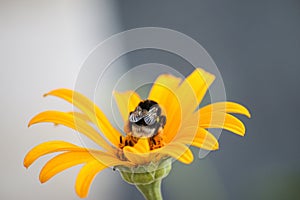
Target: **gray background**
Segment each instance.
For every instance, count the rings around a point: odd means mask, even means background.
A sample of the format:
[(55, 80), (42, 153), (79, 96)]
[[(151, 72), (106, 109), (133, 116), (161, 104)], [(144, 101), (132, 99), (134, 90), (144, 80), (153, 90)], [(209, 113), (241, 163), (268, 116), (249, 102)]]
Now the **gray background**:
[[(59, 175), (44, 185), (38, 183), (38, 171), (47, 159), (42, 159), (26, 172), (22, 164), (22, 160), (26, 152), (34, 145), (50, 139), (64, 139), (76, 143), (79, 139), (67, 133), (71, 130), (44, 125), (26, 129), (27, 121), (36, 113), (46, 109), (70, 109), (67, 104), (51, 99), (42, 99), (41, 95), (49, 90), (60, 87), (73, 87), (82, 62), (93, 47), (111, 35), (132, 28), (149, 26), (170, 28), (181, 32), (193, 38), (203, 46), (215, 61), (222, 75), (225, 85), (228, 99), (241, 102), (249, 108), (252, 114), (252, 119), (240, 118), (245, 122), (247, 129), (246, 137), (242, 138), (224, 131), (220, 139), (220, 150), (201, 160), (195, 159), (192, 165), (187, 166), (179, 163), (174, 163), (174, 168), (163, 184), (163, 188), (165, 199), (218, 199), (222, 200), (255, 199), (299, 199), (300, 174), (299, 145), (299, 81), (300, 70), (299, 66), (300, 40), (300, 0), (264, 0), (242, 1), (235, 0), (167, 1), (45, 1), (8, 1), (0, 0), (0, 7), (0, 46), (1, 120), (1, 133), (2, 137), (0, 149), (1, 163), (0, 199), (77, 199), (73, 186), (79, 167), (73, 168)], [(97, 176), (92, 186), (88, 199), (143, 199), (136, 190), (122, 181), (117, 173), (107, 170)], [(191, 72), (186, 62), (166, 53), (150, 50), (130, 53), (123, 65), (129, 68), (139, 64), (151, 62), (163, 63), (176, 68), (187, 66), (187, 73)], [(194, 149), (195, 155), (199, 151)]]
[[(224, 81), (228, 100), (233, 100), (241, 102), (249, 108), (252, 114), (252, 120), (244, 119), (247, 129), (246, 137), (241, 138), (224, 131), (220, 139), (220, 151), (212, 153), (203, 160), (195, 160), (192, 172), (190, 166), (172, 170), (173, 174), (166, 181), (166, 198), (171, 199), (201, 199), (201, 195), (205, 194), (202, 199), (300, 199), (300, 175), (299, 142), (300, 138), (299, 127), (299, 107), (300, 97), (299, 92), (300, 58), (300, 1), (294, 0), (281, 1), (277, 0), (263, 0), (245, 1), (233, 0), (228, 1), (214, 0), (210, 1), (147, 1), (123, 1), (119, 3), (123, 30), (145, 26), (164, 27), (176, 30), (186, 34), (200, 43), (208, 52), (212, 56), (220, 71)], [(137, 53), (131, 57), (131, 63), (135, 64), (157, 60), (168, 63), (172, 66), (186, 66), (176, 60), (154, 52), (147, 52), (149, 54)], [(218, 175), (218, 182), (221, 186), (216, 186), (211, 190), (203, 185), (202, 165), (208, 164), (206, 162), (210, 163)], [(185, 183), (177, 187), (172, 187), (172, 183), (177, 180)], [(218, 193), (218, 188), (223, 191), (223, 195), (218, 196), (213, 193)], [(176, 175), (180, 169), (181, 175)], [(173, 176), (182, 177), (177, 179)]]

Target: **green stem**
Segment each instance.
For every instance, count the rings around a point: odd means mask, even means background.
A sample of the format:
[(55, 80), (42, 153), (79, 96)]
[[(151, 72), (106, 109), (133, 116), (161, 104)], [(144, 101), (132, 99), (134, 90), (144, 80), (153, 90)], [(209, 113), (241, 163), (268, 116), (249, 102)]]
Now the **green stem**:
[(136, 185), (136, 186), (141, 193), (142, 193), (146, 200), (163, 200), (161, 192), (161, 179), (160, 179), (148, 184), (142, 184)]

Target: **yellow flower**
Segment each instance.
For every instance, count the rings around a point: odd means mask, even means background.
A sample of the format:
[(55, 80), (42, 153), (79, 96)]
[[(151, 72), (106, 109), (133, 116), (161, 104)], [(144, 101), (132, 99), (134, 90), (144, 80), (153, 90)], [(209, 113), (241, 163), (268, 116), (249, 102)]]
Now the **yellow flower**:
[(58, 89), (45, 94), (62, 98), (77, 107), (80, 111), (76, 112), (47, 111), (40, 113), (31, 119), (29, 126), (37, 123), (46, 122), (50, 122), (63, 125), (78, 131), (86, 136), (100, 146), (101, 149), (91, 149), (82, 147), (63, 141), (51, 141), (40, 144), (29, 151), (24, 160), (24, 165), (27, 169), (35, 160), (44, 155), (56, 152), (61, 152), (45, 164), (40, 173), (40, 181), (44, 183), (58, 173), (75, 165), (84, 164), (77, 177), (75, 187), (77, 194), (81, 197), (86, 197), (92, 181), (97, 174), (104, 169), (110, 167), (116, 167), (135, 168), (139, 166), (146, 166), (152, 163), (159, 163), (167, 158), (173, 158), (183, 163), (188, 164), (193, 161), (193, 155), (189, 148), (190, 145), (208, 150), (215, 150), (219, 147), (217, 139), (206, 128), (218, 128), (225, 129), (242, 136), (245, 134), (245, 128), (243, 123), (230, 113), (240, 114), (250, 117), (249, 111), (240, 104), (231, 102), (221, 102), (210, 104), (199, 109), (197, 109), (208, 89), (214, 80), (214, 76), (203, 70), (198, 68), (188, 76), (185, 80), (171, 75), (163, 75), (159, 76), (153, 85), (147, 99), (157, 102), (162, 110), (162, 114), (166, 116), (166, 123), (164, 127), (160, 129), (159, 134), (149, 137), (136, 137), (131, 135), (128, 126), (128, 121), (129, 113), (135, 110), (137, 106), (142, 101), (138, 94), (133, 91), (129, 91), (121, 93), (114, 91), (114, 95), (125, 126), (123, 134), (111, 125), (109, 121), (100, 109), (91, 101), (80, 93), (67, 89)]

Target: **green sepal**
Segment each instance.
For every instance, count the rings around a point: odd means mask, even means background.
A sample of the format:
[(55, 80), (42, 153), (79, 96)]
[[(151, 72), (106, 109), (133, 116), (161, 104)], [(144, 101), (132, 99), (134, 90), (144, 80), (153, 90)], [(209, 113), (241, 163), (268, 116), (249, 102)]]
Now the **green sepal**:
[(163, 160), (158, 163), (151, 163), (147, 165), (144, 165), (131, 168), (126, 167), (122, 166), (118, 166), (116, 167), (120, 172), (122, 178), (127, 182), (136, 186), (137, 188), (143, 195), (147, 200), (162, 200), (161, 189), (161, 183), (162, 179), (166, 177), (169, 173), (172, 167), (171, 163), (172, 165), (171, 159), (167, 159)]

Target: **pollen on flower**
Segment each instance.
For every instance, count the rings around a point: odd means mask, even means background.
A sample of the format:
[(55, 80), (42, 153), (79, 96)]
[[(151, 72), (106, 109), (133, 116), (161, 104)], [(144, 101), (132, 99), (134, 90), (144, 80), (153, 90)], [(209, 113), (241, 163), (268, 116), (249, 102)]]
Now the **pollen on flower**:
[[(151, 150), (157, 149), (163, 147), (165, 144), (164, 138), (163, 131), (159, 131), (157, 134), (149, 138), (148, 137), (148, 142)], [(124, 136), (120, 136), (120, 141), (119, 145), (120, 149), (122, 149), (126, 146), (130, 146), (132, 147), (138, 142), (139, 138), (131, 135), (128, 135)]]
[(119, 159), (124, 161), (128, 161), (123, 151), (124, 147), (129, 146), (129, 147), (133, 147), (138, 143), (140, 139), (146, 139), (147, 143), (144, 148), (146, 148), (146, 146), (149, 146), (149, 151), (157, 149), (164, 147), (166, 143), (164, 139), (163, 131), (161, 128), (158, 133), (151, 137), (147, 138), (140, 138), (130, 135), (130, 133), (125, 136), (120, 136), (119, 140), (119, 149), (117, 149), (117, 153), (116, 154)]

